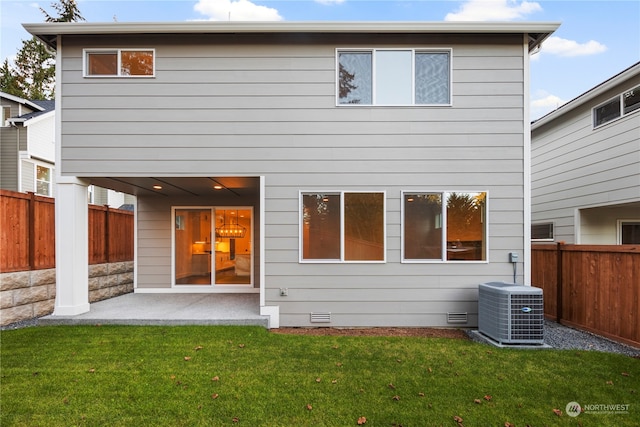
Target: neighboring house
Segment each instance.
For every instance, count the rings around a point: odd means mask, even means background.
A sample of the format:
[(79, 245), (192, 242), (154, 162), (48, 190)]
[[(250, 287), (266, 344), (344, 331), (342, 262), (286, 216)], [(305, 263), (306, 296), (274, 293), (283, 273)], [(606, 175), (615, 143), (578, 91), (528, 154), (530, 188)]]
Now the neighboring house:
[[(180, 23), (64, 23), (26, 24), (25, 28), (57, 51), (57, 99), (61, 116), (59, 161), (57, 231), (66, 237), (58, 240), (56, 316), (88, 311), (86, 261), (86, 186), (92, 184), (136, 195), (135, 293), (260, 293), (260, 312), (270, 317), (270, 326), (476, 326), (479, 283), (501, 280), (530, 285), (530, 186), (529, 56), (558, 27), (557, 23), (519, 23), (188, 22)], [(511, 251), (520, 255), (518, 265), (510, 264)]]
[(532, 125), (532, 240), (537, 241), (561, 241), (578, 244), (640, 244), (640, 63), (637, 63), (536, 121)]
[[(2, 92), (0, 92), (0, 161), (0, 188), (20, 192), (33, 192), (39, 195), (51, 197), (55, 197), (55, 100), (28, 100)], [(95, 186), (89, 186), (88, 199), (90, 204), (105, 205), (117, 208), (123, 205), (130, 206), (136, 203), (134, 196)]]
[(53, 196), (55, 176), (55, 102), (48, 100), (28, 100), (2, 92), (0, 94), (0, 188), (7, 190), (22, 192), (32, 192), (45, 196)]

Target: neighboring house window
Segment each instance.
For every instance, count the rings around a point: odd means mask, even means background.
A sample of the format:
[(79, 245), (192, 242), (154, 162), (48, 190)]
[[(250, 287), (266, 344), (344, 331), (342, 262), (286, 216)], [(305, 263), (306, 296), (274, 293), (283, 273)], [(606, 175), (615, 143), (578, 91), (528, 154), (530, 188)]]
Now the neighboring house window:
[(151, 49), (102, 49), (98, 50), (85, 50), (85, 76), (94, 77), (153, 77), (155, 73), (155, 50)]
[(51, 177), (52, 173), (50, 168), (45, 167), (37, 165), (36, 170), (36, 194), (47, 196), (51, 196)]
[(442, 106), (451, 104), (451, 50), (389, 49), (359, 49), (357, 50), (337, 50), (338, 71), (337, 78), (337, 97), (339, 105), (433, 105)]
[(402, 192), (403, 223), (402, 244), (402, 262), (447, 261), (487, 261), (487, 230), (486, 226), (487, 198), (487, 192)]
[(381, 262), (385, 261), (385, 194), (381, 192), (315, 192), (313, 193), (301, 193), (301, 236), (300, 261), (325, 262), (363, 262), (372, 261)]
[(553, 223), (539, 223), (537, 224), (532, 224), (531, 229), (531, 240), (548, 241), (554, 241), (554, 227)]
[(593, 118), (594, 128), (624, 116), (640, 109), (640, 86), (639, 86), (621, 94), (614, 98), (598, 106), (593, 109)]
[(640, 244), (640, 220), (638, 221), (634, 220), (630, 221), (621, 220), (623, 221), (619, 221), (619, 244)]
[(0, 117), (1, 120), (0, 125), (1, 127), (5, 127), (9, 126), (9, 124), (8, 120), (11, 116), (10, 106), (2, 106), (0, 109), (1, 116)]

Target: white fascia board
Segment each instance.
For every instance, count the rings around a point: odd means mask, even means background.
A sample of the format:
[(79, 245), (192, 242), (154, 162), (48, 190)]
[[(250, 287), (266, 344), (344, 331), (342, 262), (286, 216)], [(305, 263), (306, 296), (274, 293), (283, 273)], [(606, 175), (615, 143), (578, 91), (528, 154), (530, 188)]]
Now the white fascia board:
[(24, 122), (24, 126), (26, 127), (30, 125), (34, 124), (40, 121), (51, 118), (55, 118), (55, 110), (52, 110), (48, 112), (26, 120), (24, 119), (21, 120)]
[(536, 47), (560, 26), (559, 22), (419, 22), (384, 21), (356, 22), (324, 22), (312, 21), (298, 22), (292, 21), (258, 22), (220, 21), (189, 21), (187, 22), (154, 22), (60, 23), (26, 23), (22, 26), (29, 32), (51, 46), (55, 45), (57, 35), (89, 35), (158, 34), (178, 34), (273, 33), (368, 33), (373, 34), (396, 33), (400, 34), (421, 33), (513, 33), (528, 34), (534, 38)]

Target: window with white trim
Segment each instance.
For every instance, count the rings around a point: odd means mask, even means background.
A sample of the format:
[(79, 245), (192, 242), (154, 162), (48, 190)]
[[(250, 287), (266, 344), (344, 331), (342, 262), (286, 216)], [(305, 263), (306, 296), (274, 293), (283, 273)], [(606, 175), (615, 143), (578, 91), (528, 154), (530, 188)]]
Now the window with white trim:
[(545, 223), (537, 223), (531, 225), (531, 240), (538, 241), (554, 241), (554, 224), (551, 222), (547, 222)]
[(1, 122), (0, 123), (0, 127), (8, 127), (9, 125), (9, 121), (8, 121), (11, 116), (11, 111), (10, 106), (0, 106), (0, 118)]
[(593, 124), (594, 128), (615, 120), (636, 111), (640, 110), (640, 86), (637, 87), (625, 92), (606, 102), (597, 106), (593, 110)]
[(51, 168), (46, 167), (38, 165), (36, 167), (36, 194), (44, 196), (52, 196), (51, 187), (51, 182), (52, 172)]
[(402, 199), (402, 258), (403, 262), (448, 261), (487, 261), (487, 223), (486, 219), (487, 205), (487, 192), (402, 192)]
[(422, 105), (447, 106), (451, 104), (451, 49), (338, 49), (337, 54), (337, 105), (378, 105), (393, 106)]
[(640, 244), (640, 220), (618, 220), (619, 239), (618, 240), (619, 244)]
[(85, 50), (84, 73), (85, 77), (153, 77), (155, 74), (155, 49), (93, 49), (91, 50)]
[(305, 192), (300, 194), (301, 209), (300, 262), (385, 262), (385, 192), (326, 192)]

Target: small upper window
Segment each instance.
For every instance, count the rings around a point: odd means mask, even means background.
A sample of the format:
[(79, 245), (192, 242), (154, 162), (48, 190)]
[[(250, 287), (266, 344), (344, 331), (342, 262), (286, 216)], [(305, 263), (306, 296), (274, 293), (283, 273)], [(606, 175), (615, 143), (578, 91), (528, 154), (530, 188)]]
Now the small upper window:
[(102, 77), (153, 77), (155, 70), (155, 51), (151, 49), (108, 49), (104, 50), (98, 50), (86, 51), (86, 57), (85, 76)]
[(532, 224), (531, 229), (531, 239), (539, 241), (554, 241), (554, 228), (553, 223), (549, 222), (550, 223), (544, 223)]
[(367, 50), (338, 50), (337, 96), (339, 105), (451, 105), (450, 50), (382, 49), (371, 49)]
[(640, 109), (640, 85), (598, 106), (593, 109), (593, 120), (594, 128), (617, 119)]
[(11, 116), (10, 106), (0, 106), (0, 126), (3, 127), (9, 126), (9, 122), (8, 121)]
[(51, 187), (51, 169), (43, 166), (38, 165), (36, 169), (36, 194), (46, 196), (52, 196)]

